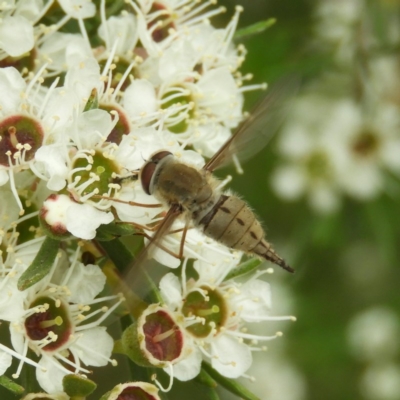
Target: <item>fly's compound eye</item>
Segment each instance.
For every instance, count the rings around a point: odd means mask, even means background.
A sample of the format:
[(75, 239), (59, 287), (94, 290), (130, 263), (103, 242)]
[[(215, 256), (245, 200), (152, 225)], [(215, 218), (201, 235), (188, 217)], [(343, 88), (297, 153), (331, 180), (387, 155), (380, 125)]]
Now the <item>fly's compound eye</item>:
[(168, 156), (173, 154), (168, 151), (162, 151), (154, 154), (150, 159), (150, 160), (145, 163), (140, 172), (140, 176), (142, 187), (146, 194), (151, 195), (153, 190), (152, 189), (152, 183), (157, 166), (161, 160)]

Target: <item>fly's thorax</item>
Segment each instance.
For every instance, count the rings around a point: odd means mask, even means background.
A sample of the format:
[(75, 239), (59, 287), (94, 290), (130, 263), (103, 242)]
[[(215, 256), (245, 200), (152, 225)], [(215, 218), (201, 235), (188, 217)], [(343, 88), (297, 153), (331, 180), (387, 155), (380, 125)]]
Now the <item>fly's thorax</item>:
[(202, 219), (198, 221), (198, 225), (202, 227), (204, 234), (225, 245), (230, 248), (246, 252), (250, 254), (260, 241), (264, 239), (265, 234), (261, 225), (250, 208), (245, 201), (234, 195), (222, 194), (214, 206)]
[(192, 212), (192, 207), (196, 208), (208, 202), (213, 196), (213, 189), (209, 183), (208, 172), (196, 168), (180, 162), (170, 153), (166, 155), (160, 152), (162, 158), (157, 161), (157, 153), (142, 169), (142, 185), (147, 194), (152, 194), (161, 201), (168, 204), (180, 204), (186, 210)]

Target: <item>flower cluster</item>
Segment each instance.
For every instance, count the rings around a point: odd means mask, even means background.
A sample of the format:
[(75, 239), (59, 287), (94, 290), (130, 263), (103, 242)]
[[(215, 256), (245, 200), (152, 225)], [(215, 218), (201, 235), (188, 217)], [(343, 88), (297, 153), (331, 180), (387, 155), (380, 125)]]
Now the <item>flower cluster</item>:
[[(391, 191), (390, 179), (400, 176), (400, 138), (399, 99), (397, 94), (399, 89), (399, 60), (397, 56), (385, 54), (384, 49), (400, 42), (395, 14), (389, 19), (385, 28), (386, 36), (378, 33), (371, 22), (373, 9), (366, 7), (363, 0), (341, 1), (326, 0), (318, 3), (315, 13), (316, 44), (333, 59), (331, 69), (315, 79), (296, 100), (284, 131), (279, 139), (278, 150), (283, 161), (272, 176), (272, 186), (280, 197), (291, 200), (306, 196), (312, 208), (321, 213), (329, 213), (339, 210), (344, 195), (360, 201), (368, 201)], [(382, 3), (382, 12), (390, 14), (390, 6)]]
[[(72, 0), (47, 1), (17, 0), (2, 3), (0, 27), (0, 85), (3, 95), (0, 101), (0, 269), (0, 320), (4, 321), (0, 349), (0, 373), (18, 379), (26, 363), (35, 366), (37, 383), (47, 394), (28, 394), (25, 399), (85, 397), (91, 368), (117, 364), (112, 355), (113, 351), (125, 353), (140, 366), (164, 369), (172, 378), (188, 381), (200, 374), (203, 359), (224, 378), (244, 377), (252, 361), (252, 352), (265, 348), (257, 344), (280, 335), (255, 335), (247, 331), (246, 323), (281, 319), (271, 316), (270, 288), (255, 271), (242, 283), (233, 279), (242, 256), (191, 228), (183, 234), (180, 220), (150, 255), (162, 264), (176, 270), (164, 276), (151, 292), (158, 295), (158, 301), (129, 302), (134, 295), (121, 279), (110, 283), (123, 291), (125, 296), (104, 294), (107, 276), (112, 282), (110, 247), (101, 244), (124, 234), (123, 229), (150, 238), (168, 209), (143, 189), (139, 177), (140, 168), (156, 151), (167, 151), (180, 161), (200, 169), (231, 135), (232, 131), (243, 119), (243, 92), (265, 87), (247, 84), (251, 74), (243, 75), (239, 69), (245, 57), (245, 47), (234, 43), (234, 35), (242, 8), (238, 6), (226, 27), (218, 29), (211, 25), (210, 18), (225, 11), (223, 7), (213, 7), (215, 1), (130, 0), (109, 5), (103, 0), (97, 6), (90, 1)], [(102, 399), (140, 398), (159, 399), (157, 387), (149, 383), (137, 382), (115, 386)], [(134, 322), (116, 343), (102, 323), (116, 312), (120, 305), (128, 302)], [(187, 275), (188, 264), (193, 264), (192, 276)], [(182, 260), (176, 257), (182, 244)], [(157, 377), (153, 380), (165, 391)]]

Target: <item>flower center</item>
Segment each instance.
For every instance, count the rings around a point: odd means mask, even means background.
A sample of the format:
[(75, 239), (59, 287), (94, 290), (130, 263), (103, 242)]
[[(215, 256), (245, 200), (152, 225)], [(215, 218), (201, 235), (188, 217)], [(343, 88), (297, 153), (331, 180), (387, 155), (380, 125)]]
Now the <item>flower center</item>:
[(183, 342), (183, 335), (181, 330), (172, 318), (164, 311), (160, 310), (146, 316), (146, 321), (143, 326), (143, 331), (145, 335), (146, 348), (151, 354), (155, 358), (162, 361), (172, 361), (178, 358), (181, 353)]
[(7, 118), (0, 122), (0, 164), (7, 167), (14, 165), (18, 165), (30, 161), (34, 156), (39, 147), (42, 145), (44, 133), (40, 124), (36, 121), (26, 116), (15, 115)]
[(378, 150), (380, 144), (378, 139), (375, 133), (371, 131), (365, 130), (367, 131), (361, 131), (355, 139), (352, 144), (352, 149), (354, 153), (359, 156), (365, 158), (373, 156)]
[(49, 351), (54, 351), (66, 343), (72, 334), (72, 326), (66, 306), (58, 300), (54, 300), (53, 298), (43, 296), (36, 299), (30, 306), (31, 309), (36, 308), (36, 312), (25, 319), (25, 327), (27, 335), (31, 340), (40, 341), (50, 336), (54, 337), (52, 341), (44, 346), (43, 349)]
[(322, 152), (318, 151), (309, 155), (306, 161), (306, 168), (310, 176), (315, 179), (324, 179), (324, 180), (329, 178), (331, 174), (331, 170), (329, 160), (326, 154)]
[[(74, 163), (73, 168), (75, 171), (72, 175), (73, 181), (78, 183), (77, 189), (79, 189), (79, 195), (84, 196), (92, 193), (97, 194), (109, 194), (109, 186), (113, 181), (113, 174), (117, 174), (120, 172), (115, 162), (104, 156), (100, 151), (96, 151), (93, 156), (90, 156), (82, 158), (77, 158)], [(92, 200), (97, 201), (93, 197)]]
[(166, 122), (167, 127), (169, 131), (173, 133), (178, 134), (186, 132), (188, 128), (188, 120), (194, 117), (193, 109), (189, 108), (192, 101), (191, 96), (187, 94), (187, 90), (184, 88), (174, 88), (169, 91), (162, 96), (162, 103), (161, 108), (166, 110), (171, 107), (177, 106), (181, 109), (189, 111), (178, 111), (170, 116)]
[[(119, 56), (118, 59), (113, 60), (113, 66), (116, 66), (112, 70), (112, 78), (111, 83), (105, 82), (106, 88), (109, 84), (110, 87), (116, 89), (119, 84), (127, 69), (130, 65), (130, 61), (127, 60)], [(119, 90), (123, 92), (129, 85), (131, 80), (125, 79), (124, 83), (121, 86)], [(108, 60), (99, 60), (100, 70), (103, 70)], [(138, 74), (134, 67), (129, 74), (137, 78)]]
[(156, 398), (155, 397), (149, 394), (149, 393), (138, 387), (128, 387), (123, 390), (118, 396), (116, 400), (153, 400)]
[(152, 35), (153, 40), (158, 43), (162, 41), (169, 36), (169, 29), (175, 29), (175, 26), (173, 22), (173, 16), (168, 13), (165, 6), (159, 3), (153, 3), (152, 8), (151, 6), (150, 14), (157, 14), (156, 18), (155, 18), (148, 24), (148, 28), (154, 27), (157, 24), (157, 28), (153, 30)]
[(213, 329), (219, 330), (224, 324), (227, 318), (227, 309), (225, 301), (220, 293), (207, 287), (201, 287), (207, 293), (206, 296), (198, 291), (194, 291), (188, 294), (185, 300), (184, 306), (182, 308), (182, 313), (187, 317), (196, 317), (202, 320), (200, 322), (193, 324), (187, 327), (188, 331), (197, 337), (207, 337)]

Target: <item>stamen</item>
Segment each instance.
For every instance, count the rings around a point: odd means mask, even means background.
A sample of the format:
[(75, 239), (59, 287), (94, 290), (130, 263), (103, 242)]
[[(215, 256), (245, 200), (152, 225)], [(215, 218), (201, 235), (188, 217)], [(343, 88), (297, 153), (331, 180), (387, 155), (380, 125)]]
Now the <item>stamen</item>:
[[(114, 359), (110, 359), (110, 358), (105, 356), (101, 353), (96, 350), (93, 349), (85, 346), (84, 348), (85, 352), (88, 352), (92, 354), (96, 355), (96, 359), (98, 357), (103, 359), (105, 360), (114, 366), (117, 366), (118, 364), (116, 360)], [(80, 344), (78, 340), (77, 342), (76, 340), (75, 347), (83, 348)], [(79, 360), (79, 357), (76, 357), (77, 360)], [(85, 334), (81, 334), (80, 337), (83, 335)]]
[(224, 330), (224, 332), (232, 336), (239, 337), (237, 338), (244, 339), (254, 340), (267, 341), (272, 340), (283, 335), (283, 333), (282, 332), (278, 332), (273, 336), (263, 336), (251, 334), (247, 334), (243, 332), (231, 330)]
[(54, 90), (58, 83), (60, 79), (58, 76), (53, 82), (47, 91), (45, 97), (41, 103), (41, 106), (37, 114), (39, 118), (42, 118), (43, 116), (44, 110), (46, 109), (47, 103)]
[(14, 174), (12, 169), (9, 169), (8, 172), (10, 184), (11, 191), (13, 194), (18, 206), (20, 209), (19, 215), (23, 215), (25, 211), (24, 210), (23, 206), (18, 194), (15, 184), (14, 178)]
[(129, 64), (115, 89), (114, 93), (112, 95), (112, 100), (115, 101), (117, 94), (119, 94), (120, 91), (127, 78), (134, 66), (135, 66), (136, 62), (134, 61)]
[[(113, 311), (126, 299), (122, 296), (110, 296), (115, 298), (119, 298), (119, 301), (116, 303), (105, 312), (100, 318), (93, 322), (88, 324), (82, 325), (80, 325), (76, 327), (76, 331), (80, 331), (91, 328), (96, 327), (102, 323), (106, 318), (113, 313)], [(109, 299), (109, 297), (105, 297), (104, 299)], [(99, 300), (101, 299), (96, 299)]]
[(57, 316), (56, 318), (52, 320), (48, 320), (40, 322), (39, 325), (42, 328), (48, 328), (55, 325), (57, 326), (61, 326), (63, 322), (63, 320), (61, 316)]
[(157, 343), (164, 340), (172, 335), (176, 332), (176, 331), (175, 327), (157, 335), (153, 336), (152, 341), (153, 339), (153, 342)]
[[(47, 371), (37, 363), (30, 359), (26, 357), (26, 353), (22, 354), (22, 355), (0, 343), (0, 350), (4, 351), (4, 352), (9, 354), (15, 358), (21, 360), (22, 362), (33, 366), (44, 371)], [(16, 379), (20, 375), (18, 374), (14, 374)], [(25, 345), (24, 348), (25, 350)]]
[(197, 314), (202, 317), (207, 317), (205, 316), (211, 315), (217, 313), (219, 313), (220, 309), (217, 305), (213, 305), (210, 309), (201, 309), (196, 311)]
[[(56, 357), (64, 363), (68, 365), (69, 365), (75, 369), (75, 373), (81, 372), (89, 374), (91, 371), (86, 369), (82, 367), (78, 364), (79, 360), (79, 357), (74, 357), (74, 360), (78, 360), (78, 362), (72, 362), (70, 359), (63, 356), (59, 353), (57, 353)], [(50, 358), (51, 360), (57, 368), (69, 374), (72, 372), (66, 368), (60, 363), (55, 363), (54, 359)], [(87, 350), (87, 348), (84, 349)]]
[(239, 89), (240, 92), (243, 93), (248, 91), (259, 90), (266, 90), (267, 88), (267, 84), (265, 83), (261, 83), (263, 84), (257, 84), (242, 86)]
[(154, 381), (161, 391), (165, 393), (170, 391), (172, 387), (173, 381), (173, 367), (171, 362), (168, 362), (167, 364), (168, 372), (170, 379), (169, 384), (167, 388), (164, 388), (160, 382), (156, 379), (156, 374), (153, 375), (151, 379)]

